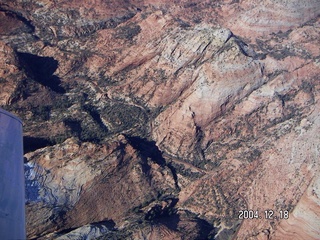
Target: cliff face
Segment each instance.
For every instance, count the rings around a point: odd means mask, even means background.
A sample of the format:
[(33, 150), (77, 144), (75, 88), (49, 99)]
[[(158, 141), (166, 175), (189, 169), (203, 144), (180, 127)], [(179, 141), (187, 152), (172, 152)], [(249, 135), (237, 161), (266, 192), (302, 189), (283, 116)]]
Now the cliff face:
[[(48, 1), (3, 1), (0, 5), (0, 103), (3, 108), (13, 112), (23, 119), (27, 194), (26, 206), (28, 238), (50, 239), (76, 239), (80, 237), (111, 239), (317, 239), (320, 234), (319, 207), (320, 203), (319, 176), (320, 123), (319, 110), (319, 59), (320, 5), (318, 1), (207, 1)], [(252, 219), (239, 219), (242, 210), (259, 211), (259, 216)], [(275, 212), (271, 218), (267, 209)]]

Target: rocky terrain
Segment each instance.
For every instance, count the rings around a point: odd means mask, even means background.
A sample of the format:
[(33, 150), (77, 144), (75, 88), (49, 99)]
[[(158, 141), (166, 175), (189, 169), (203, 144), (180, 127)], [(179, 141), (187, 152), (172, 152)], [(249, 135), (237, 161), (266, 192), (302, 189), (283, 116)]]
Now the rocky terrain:
[[(320, 239), (320, 176), (319, 172), (320, 130), (320, 80), (320, 4), (318, 0), (293, 0), (241, 1), (233, 0), (199, 1), (107, 0), (78, 1), (46, 0), (37, 1), (25, 0), (0, 0), (0, 106), (20, 117), (24, 123), (24, 138), (26, 189), (27, 239), (247, 239)], [(239, 218), (243, 210), (259, 211), (259, 215), (246, 220)], [(265, 216), (268, 210), (274, 211), (273, 217)]]

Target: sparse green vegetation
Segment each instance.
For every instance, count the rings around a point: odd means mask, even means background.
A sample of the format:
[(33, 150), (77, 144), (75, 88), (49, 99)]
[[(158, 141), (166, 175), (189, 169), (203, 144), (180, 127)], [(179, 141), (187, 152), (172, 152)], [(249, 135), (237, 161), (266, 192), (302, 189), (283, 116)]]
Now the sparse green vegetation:
[(134, 37), (138, 35), (141, 31), (141, 29), (139, 25), (135, 24), (130, 24), (128, 25), (122, 26), (118, 28), (116, 34), (116, 38), (125, 39), (131, 41), (132, 41)]
[(35, 119), (42, 121), (46, 121), (50, 119), (50, 115), (51, 107), (49, 106), (40, 106), (32, 108), (32, 112)]
[(121, 131), (140, 126), (141, 124), (145, 124), (147, 117), (143, 109), (140, 108), (132, 105), (124, 104), (120, 103), (116, 103), (114, 104), (106, 105), (101, 111), (101, 116), (109, 122), (112, 127), (113, 132), (117, 131)]
[(308, 81), (303, 81), (301, 87), (302, 90), (307, 93), (312, 93), (312, 92), (314, 88), (314, 84), (312, 82)]

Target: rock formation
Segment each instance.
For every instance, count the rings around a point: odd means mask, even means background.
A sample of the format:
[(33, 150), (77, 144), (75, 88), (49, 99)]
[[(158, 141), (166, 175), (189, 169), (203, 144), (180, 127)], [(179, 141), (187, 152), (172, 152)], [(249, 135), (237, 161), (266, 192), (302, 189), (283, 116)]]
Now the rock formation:
[(27, 229), (28, 239), (305, 239), (319, 239), (320, 201), (319, 178), (320, 121), (319, 112), (320, 5), (318, 0), (302, 1), (232, 1), (228, 0), (206, 1), (81, 1), (11, 1), (3, 0), (0, 4), (0, 100), (1, 107), (18, 115), (24, 123)]

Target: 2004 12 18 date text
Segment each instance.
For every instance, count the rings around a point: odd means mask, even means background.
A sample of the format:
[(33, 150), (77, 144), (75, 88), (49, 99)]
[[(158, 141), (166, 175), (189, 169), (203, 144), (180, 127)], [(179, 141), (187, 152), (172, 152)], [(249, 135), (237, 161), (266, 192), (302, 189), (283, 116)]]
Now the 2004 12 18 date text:
[(277, 211), (271, 210), (269, 210), (271, 209), (262, 211), (256, 210), (242, 210), (238, 211), (238, 219), (265, 219), (269, 220), (284, 219), (288, 219), (289, 217), (289, 211), (287, 210), (281, 210)]

